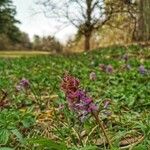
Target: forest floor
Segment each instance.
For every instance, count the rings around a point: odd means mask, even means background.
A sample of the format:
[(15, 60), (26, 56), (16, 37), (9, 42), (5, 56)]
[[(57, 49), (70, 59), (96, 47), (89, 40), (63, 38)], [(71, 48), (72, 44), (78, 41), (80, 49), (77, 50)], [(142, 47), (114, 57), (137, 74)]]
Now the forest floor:
[[(43, 55), (35, 55), (35, 52), (0, 52), (0, 56), (13, 56), (17, 58), (0, 58), (0, 150), (4, 150), (4, 148), (8, 150), (42, 150), (46, 149), (63, 150), (108, 150), (110, 146), (103, 133), (90, 111), (84, 116), (81, 117), (80, 111), (76, 111), (68, 106), (68, 97), (65, 95), (61, 85), (62, 81), (71, 82), (72, 87), (76, 85), (77, 77), (80, 81), (79, 89), (87, 92), (87, 96), (93, 99), (93, 102), (97, 105), (99, 114), (98, 118), (101, 119), (104, 129), (112, 145), (111, 150), (118, 150), (122, 149), (133, 150), (150, 150), (150, 61), (150, 53), (149, 49), (137, 47), (138, 46), (131, 46), (129, 47), (117, 47), (105, 48), (88, 52), (84, 52), (79, 54), (53, 55), (46, 55), (49, 53), (38, 53)], [(74, 81), (67, 81), (72, 78), (66, 78), (63, 80), (65, 72), (72, 76)], [(72, 97), (74, 103), (78, 102)], [(33, 56), (31, 57), (19, 57), (21, 56)], [(65, 87), (69, 88), (68, 83)], [(80, 103), (82, 106), (84, 103)]]

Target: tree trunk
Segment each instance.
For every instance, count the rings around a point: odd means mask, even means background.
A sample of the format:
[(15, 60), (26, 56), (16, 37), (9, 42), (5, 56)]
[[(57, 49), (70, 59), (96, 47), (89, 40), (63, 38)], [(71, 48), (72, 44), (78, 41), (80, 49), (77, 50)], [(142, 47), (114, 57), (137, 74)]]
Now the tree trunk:
[(89, 51), (90, 49), (90, 44), (91, 34), (89, 33), (90, 34), (85, 34), (84, 37), (85, 37), (84, 42), (84, 49), (85, 51)]
[(139, 0), (138, 7), (139, 5), (139, 15), (137, 27), (135, 38), (136, 41), (149, 41), (150, 39), (150, 0)]

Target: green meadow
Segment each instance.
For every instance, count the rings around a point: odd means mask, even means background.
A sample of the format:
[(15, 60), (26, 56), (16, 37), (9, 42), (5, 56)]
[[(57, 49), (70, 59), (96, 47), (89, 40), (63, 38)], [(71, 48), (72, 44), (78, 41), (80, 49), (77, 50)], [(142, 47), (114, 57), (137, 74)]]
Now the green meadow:
[[(102, 132), (95, 123), (93, 118), (89, 115), (85, 118), (84, 122), (81, 122), (76, 113), (68, 108), (66, 97), (60, 86), (65, 73), (72, 75), (80, 80), (80, 87), (82, 87), (93, 100), (93, 101), (99, 108), (99, 115), (112, 144), (111, 149), (116, 150), (123, 149), (142, 150), (146, 150), (150, 149), (150, 71), (150, 50), (134, 46), (126, 47), (114, 47), (96, 50), (79, 54), (53, 55), (49, 55), (48, 53), (26, 52), (1, 52), (0, 55), (0, 108), (0, 145), (1, 149), (36, 150), (48, 149), (57, 150), (63, 149), (74, 150), (103, 150), (108, 149), (108, 144)], [(17, 87), (22, 79), (28, 80), (29, 84), (28, 86), (18, 90)], [(111, 65), (113, 71), (107, 72), (100, 68), (100, 64)], [(111, 102), (106, 110), (103, 103), (107, 100)], [(139, 68), (141, 65), (145, 67), (145, 73), (140, 72)], [(95, 78), (91, 80), (90, 76), (91, 72), (95, 73)], [(127, 60), (123, 59), (126, 54), (128, 56)], [(25, 56), (33, 56), (31, 57), (23, 57)]]

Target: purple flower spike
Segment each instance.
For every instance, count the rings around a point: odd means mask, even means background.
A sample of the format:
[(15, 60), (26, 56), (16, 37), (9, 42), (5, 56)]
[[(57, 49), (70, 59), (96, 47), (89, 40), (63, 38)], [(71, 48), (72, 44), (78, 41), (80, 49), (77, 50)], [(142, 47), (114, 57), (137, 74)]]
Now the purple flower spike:
[(79, 88), (79, 80), (74, 77), (69, 75), (65, 75), (65, 77), (63, 79), (61, 86), (62, 89), (66, 95), (66, 98), (68, 102), (68, 107), (69, 105), (70, 109), (74, 111), (79, 114), (81, 118), (85, 118), (85, 114), (87, 115), (92, 112), (98, 110), (97, 106), (95, 105), (92, 99), (88, 96), (87, 95), (85, 91)]
[(98, 111), (98, 107), (93, 103), (92, 103), (89, 105), (88, 112)]
[(142, 64), (139, 68), (139, 69), (140, 74), (144, 74), (143, 75), (147, 73), (147, 71), (143, 65)]
[(96, 80), (96, 73), (95, 72), (91, 72), (90, 75), (89, 79), (90, 77), (90, 80)]
[(20, 81), (20, 86), (24, 87), (25, 88), (29, 87), (29, 83), (30, 84), (29, 82), (30, 81), (24, 78)]
[(108, 65), (106, 68), (106, 72), (109, 73), (113, 73), (113, 69), (112, 65)]

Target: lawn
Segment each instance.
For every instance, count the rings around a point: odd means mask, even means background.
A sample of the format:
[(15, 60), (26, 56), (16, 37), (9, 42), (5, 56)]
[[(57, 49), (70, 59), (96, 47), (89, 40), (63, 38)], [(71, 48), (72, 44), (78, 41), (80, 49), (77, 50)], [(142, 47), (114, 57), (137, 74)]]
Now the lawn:
[[(57, 150), (61, 149), (76, 150), (108, 150), (110, 146), (102, 131), (90, 112), (82, 118), (80, 117), (78, 112), (68, 107), (68, 101), (61, 86), (62, 80), (65, 73), (71, 75), (80, 80), (80, 89), (87, 92), (87, 95), (92, 98), (93, 102), (98, 108), (99, 115), (98, 116), (101, 120), (104, 128), (111, 143), (111, 149), (114, 150), (124, 149), (141, 150), (150, 150), (150, 85), (150, 50), (141, 48), (135, 46), (131, 46), (127, 48), (121, 47), (114, 47), (86, 52), (80, 54), (58, 55), (43, 55), (30, 57), (12, 58), (0, 58), (0, 85), (1, 89), (0, 94), (0, 147), (23, 150), (48, 149)], [(25, 55), (22, 51), (21, 56)], [(6, 55), (6, 53), (2, 53), (1, 55)]]
[(37, 55), (35, 56), (40, 55), (46, 55), (51, 54), (49, 52), (39, 51), (0, 51), (0, 58), (3, 57), (8, 58), (9, 56), (9, 58), (24, 57), (24, 56), (29, 57), (33, 56)]

